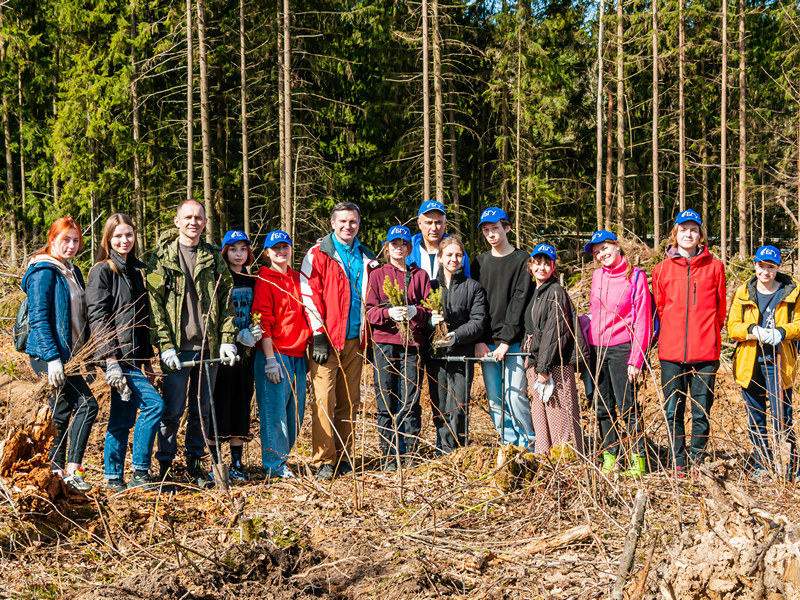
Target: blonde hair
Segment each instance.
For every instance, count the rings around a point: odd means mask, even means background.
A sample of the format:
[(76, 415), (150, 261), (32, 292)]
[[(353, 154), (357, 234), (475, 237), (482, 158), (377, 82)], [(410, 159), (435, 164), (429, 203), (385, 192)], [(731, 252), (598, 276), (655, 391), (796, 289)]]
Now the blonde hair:
[[(110, 267), (115, 273), (119, 274), (119, 270), (110, 258), (111, 246), (111, 239), (115, 231), (116, 227), (123, 224), (128, 225), (133, 229), (135, 234), (136, 229), (132, 220), (128, 215), (120, 213), (116, 213), (109, 216), (104, 226), (95, 263), (104, 262), (108, 262)], [(134, 242), (129, 254), (135, 257), (136, 244), (134, 235)]]
[[(679, 225), (675, 224), (669, 235), (667, 243), (668, 249), (670, 246), (677, 247), (677, 233)], [(698, 224), (699, 229), (700, 233), (700, 239), (698, 243), (698, 248), (706, 243), (706, 232), (702, 224)]]
[(457, 237), (453, 236), (449, 236), (443, 238), (440, 243), (437, 255), (438, 258), (441, 258), (444, 250), (447, 247), (454, 244), (459, 246), (464, 254), (466, 254), (466, 249), (464, 243)]
[(606, 240), (603, 242), (597, 242), (602, 243), (615, 244), (619, 249), (621, 257), (625, 257), (627, 264), (625, 277), (629, 282), (632, 276), (633, 266), (632, 262), (627, 258), (624, 249), (619, 240)]

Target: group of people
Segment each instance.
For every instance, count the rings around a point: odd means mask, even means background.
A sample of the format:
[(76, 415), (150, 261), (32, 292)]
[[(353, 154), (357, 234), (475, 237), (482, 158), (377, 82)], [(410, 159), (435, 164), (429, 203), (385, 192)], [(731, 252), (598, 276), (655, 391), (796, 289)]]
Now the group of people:
[[(350, 472), (354, 463), (354, 425), (360, 405), (364, 359), (373, 363), (381, 469), (392, 472), (414, 462), (422, 452), (420, 392), (427, 379), (438, 453), (469, 444), (470, 389), (476, 363), (480, 363), (492, 420), (503, 443), (532, 448), (539, 455), (559, 447), (584, 456), (584, 438), (575, 378), (579, 371), (593, 397), (599, 431), (599, 466), (604, 474), (625, 466), (624, 475), (641, 478), (647, 471), (647, 444), (637, 392), (656, 336), (672, 470), (680, 478), (704, 459), (724, 325), (737, 343), (734, 377), (743, 390), (754, 453), (754, 477), (768, 476), (783, 455), (797, 468), (791, 406), (800, 318), (794, 309), (800, 291), (796, 279), (778, 272), (781, 252), (769, 245), (755, 253), (755, 276), (739, 288), (727, 312), (725, 268), (709, 251), (700, 215), (689, 209), (678, 214), (664, 258), (652, 271), (652, 290), (646, 273), (629, 262), (615, 234), (597, 230), (584, 249), (598, 264), (592, 278), (589, 314), (579, 315), (559, 279), (556, 247), (540, 242), (530, 254), (510, 244), (508, 216), (497, 206), (482, 211), (478, 227), (490, 248), (470, 261), (462, 241), (446, 234), (447, 210), (439, 201), (425, 201), (418, 210), (416, 235), (400, 224), (387, 230), (380, 260), (357, 239), (362, 216), (356, 203), (337, 203), (330, 215), (331, 231), (306, 252), (299, 272), (292, 269), (293, 240), (282, 230), (267, 233), (262, 265), (256, 272), (251, 242), (243, 231), (227, 231), (220, 250), (202, 240), (206, 219), (203, 205), (191, 199), (178, 205), (173, 229), (162, 235), (147, 267), (136, 258), (136, 230), (130, 217), (118, 213), (108, 218), (87, 284), (72, 260), (82, 247), (81, 229), (70, 216), (53, 222), (44, 248), (32, 257), (21, 284), (28, 297), (29, 334), (26, 347), (33, 369), (54, 387), (50, 403), (57, 435), (50, 452), (51, 467), (77, 490), (90, 490), (81, 465), (98, 407), (84, 376), (70, 361), (88, 342), (95, 361), (103, 366), (112, 396), (104, 452), (105, 485), (114, 491), (172, 481), (181, 419), (187, 411), (185, 447), (187, 481), (201, 487), (213, 487), (215, 478), (202, 464), (207, 452), (220, 463), (220, 439), (229, 443), (229, 478), (243, 481), (242, 449), (249, 436), (252, 395), (258, 408), (262, 464), (268, 477), (294, 478), (287, 461), (305, 417), (307, 373), (311, 383), (312, 465), (320, 481)], [(691, 402), (692, 431), (687, 445), (684, 418), (687, 400)], [(777, 448), (767, 437), (767, 401), (771, 409)], [(159, 356), (163, 378), (158, 392), (151, 360)], [(126, 483), (125, 462), (132, 428), (132, 472)], [(157, 441), (158, 476), (151, 475), (151, 457)]]

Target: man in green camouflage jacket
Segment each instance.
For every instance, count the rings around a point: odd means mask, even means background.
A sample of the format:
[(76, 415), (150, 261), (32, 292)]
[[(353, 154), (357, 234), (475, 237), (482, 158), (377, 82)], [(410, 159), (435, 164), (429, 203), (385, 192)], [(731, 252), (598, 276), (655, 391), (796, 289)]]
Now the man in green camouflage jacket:
[(156, 457), (159, 462), (162, 480), (169, 478), (169, 471), (177, 451), (177, 435), (180, 419), (188, 405), (189, 410), (185, 442), (186, 470), (189, 481), (201, 487), (212, 487), (213, 481), (201, 465), (205, 451), (205, 434), (209, 429), (210, 392), (213, 388), (217, 365), (182, 367), (183, 362), (205, 358), (220, 358), (233, 365), (237, 352), (236, 343), (235, 310), (231, 301), (232, 277), (219, 250), (205, 243), (201, 236), (206, 224), (204, 206), (195, 200), (186, 200), (179, 205), (174, 220), (177, 230), (163, 234), (151, 258), (147, 280), (152, 316), (151, 342), (158, 348), (165, 376), (162, 390), (165, 406), (158, 435), (158, 449)]

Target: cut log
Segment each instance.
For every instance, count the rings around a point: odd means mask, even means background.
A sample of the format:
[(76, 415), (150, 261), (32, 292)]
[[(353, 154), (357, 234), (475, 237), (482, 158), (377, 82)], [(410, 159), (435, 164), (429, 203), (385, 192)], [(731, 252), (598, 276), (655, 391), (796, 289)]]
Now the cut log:
[(571, 546), (577, 543), (586, 542), (590, 540), (593, 532), (588, 524), (570, 529), (549, 537), (529, 543), (520, 550), (520, 553), (529, 555), (542, 553), (564, 547)]

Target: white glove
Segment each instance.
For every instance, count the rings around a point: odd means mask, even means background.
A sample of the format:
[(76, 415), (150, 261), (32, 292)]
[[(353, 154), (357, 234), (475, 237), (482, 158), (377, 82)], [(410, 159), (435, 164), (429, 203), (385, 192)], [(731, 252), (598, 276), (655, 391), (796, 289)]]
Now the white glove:
[(430, 323), (434, 327), (438, 325), (444, 321), (444, 317), (442, 313), (437, 310), (433, 310), (431, 314)]
[(555, 385), (551, 375), (546, 382), (542, 384), (541, 392), (540, 397), (543, 403), (547, 403), (553, 394)]
[(277, 359), (273, 358), (267, 358), (264, 370), (264, 372), (268, 380), (274, 384), (278, 384), (282, 379), (282, 371)]
[(181, 369), (181, 362), (174, 348), (170, 348), (161, 354), (161, 359), (165, 366), (171, 371), (177, 371)]
[(106, 366), (105, 377), (109, 386), (117, 389), (117, 391), (122, 392), (126, 386), (125, 378), (122, 370), (117, 360), (111, 359), (106, 359)]
[(408, 312), (406, 306), (393, 306), (388, 309), (388, 311), (390, 318), (397, 322), (404, 321), (408, 321)]
[(238, 353), (236, 345), (228, 343), (224, 343), (220, 345), (219, 352), (222, 364), (226, 364), (229, 366), (233, 366), (236, 361), (236, 357)]
[(768, 343), (772, 336), (768, 332), (768, 330), (760, 326), (754, 326), (751, 332), (756, 338), (759, 342), (764, 343)]
[(409, 320), (413, 319), (416, 315), (418, 311), (416, 306), (414, 305), (408, 305), (404, 308), (406, 308), (408, 317), (407, 316), (407, 320)]
[(252, 347), (256, 345), (257, 339), (253, 334), (251, 329), (243, 329), (237, 334), (236, 341), (247, 347)]
[(263, 335), (263, 331), (260, 325), (260, 323), (256, 322), (251, 322), (250, 331), (257, 343), (261, 339)]
[(455, 343), (455, 332), (449, 332), (444, 338), (437, 341), (433, 343), (433, 348), (445, 348), (453, 346)]
[(783, 340), (783, 334), (778, 328), (766, 329), (766, 338), (764, 342), (769, 345), (776, 346), (780, 344)]
[(60, 359), (55, 359), (47, 363), (48, 367), (48, 381), (51, 386), (57, 388), (61, 387), (65, 382), (66, 378), (63, 365)]

